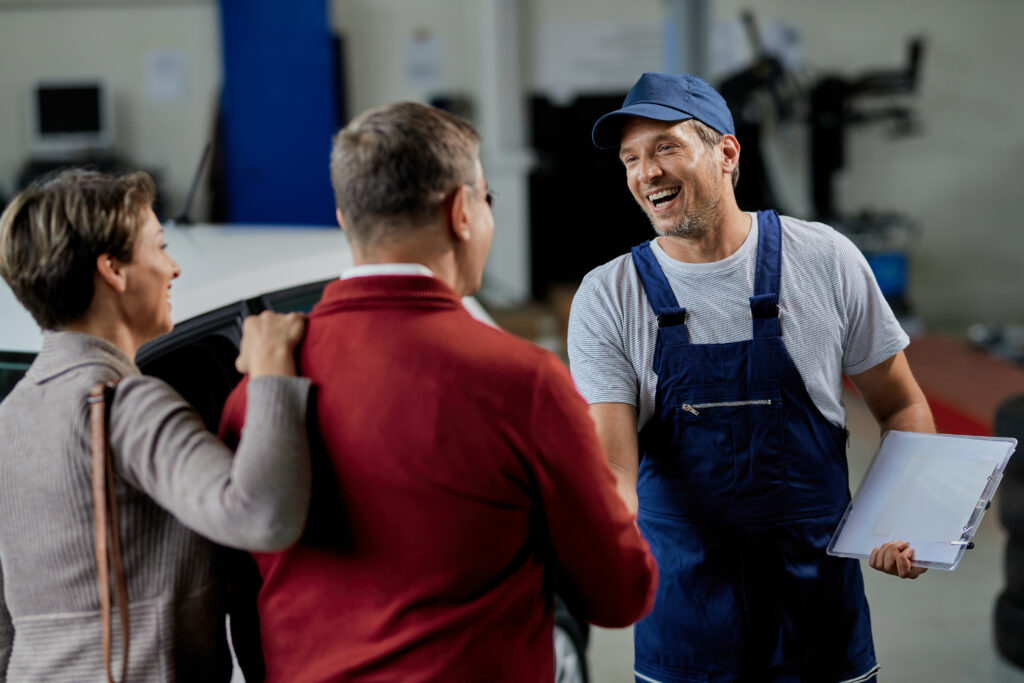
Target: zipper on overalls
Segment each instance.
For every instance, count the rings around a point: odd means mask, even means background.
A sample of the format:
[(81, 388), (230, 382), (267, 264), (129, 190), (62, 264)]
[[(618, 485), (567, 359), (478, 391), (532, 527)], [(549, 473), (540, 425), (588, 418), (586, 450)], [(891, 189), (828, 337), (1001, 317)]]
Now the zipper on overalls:
[(736, 407), (754, 405), (772, 405), (772, 399), (755, 399), (753, 400), (732, 401), (697, 403), (695, 404), (685, 403), (680, 406), (681, 410), (688, 412), (694, 415), (699, 415), (699, 409), (722, 407)]

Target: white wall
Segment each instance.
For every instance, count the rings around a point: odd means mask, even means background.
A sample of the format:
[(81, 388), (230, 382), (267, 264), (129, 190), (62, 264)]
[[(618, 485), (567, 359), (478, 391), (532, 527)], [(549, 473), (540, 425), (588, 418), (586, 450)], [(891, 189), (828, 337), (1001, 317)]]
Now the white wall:
[[(469, 100), (472, 110), (463, 113), (473, 119), (482, 135), (481, 155), (489, 185), (504, 195), (495, 208), (496, 233), (486, 268), (481, 295), (493, 302), (514, 305), (529, 299), (527, 201), (525, 174), (528, 164), (522, 152), (522, 120), (505, 107), (511, 102), (523, 102), (515, 95), (516, 83), (508, 84), (511, 92), (490, 87), (501, 72), (515, 74), (517, 69), (503, 69), (500, 56), (509, 46), (514, 53), (519, 44), (506, 38), (517, 30), (515, 0), (482, 0), (474, 3), (463, 0), (436, 0), (413, 4), (402, 0), (332, 0), (332, 25), (344, 38), (350, 115), (399, 100), (428, 101), (437, 96), (455, 96)], [(506, 34), (496, 28), (504, 9), (511, 9)], [(414, 55), (410, 50), (419, 37), (432, 47)], [(419, 77), (410, 76), (410, 64), (422, 67)]]
[[(430, 0), (415, 2), (404, 0), (332, 0), (331, 5), (332, 25), (344, 38), (348, 82), (349, 114), (353, 116), (364, 110), (401, 100), (424, 101), (443, 90), (452, 93), (471, 94), (475, 86), (475, 63), (477, 59), (476, 23), (477, 17), (476, 3), (463, 0)], [(410, 82), (406, 72), (406, 43), (416, 30), (427, 30), (441, 45), (440, 77), (437, 86), (425, 86)]]
[[(1016, 235), (1016, 178), (1024, 169), (1024, 136), (1017, 127), (1024, 118), (1024, 44), (1017, 38), (1024, 21), (1024, 4), (1016, 0), (984, 0), (978, 4), (952, 0), (865, 0), (855, 3), (836, 0), (760, 0), (755, 7), (761, 21), (780, 19), (795, 23), (801, 31), (809, 75), (833, 71), (852, 76), (869, 67), (901, 64), (908, 36), (922, 31), (927, 39), (921, 91), (911, 101), (921, 115), (924, 132), (916, 137), (890, 141), (877, 126), (852, 131), (847, 168), (837, 188), (842, 209), (869, 207), (906, 213), (919, 221), (923, 231), (913, 247), (912, 296), (923, 319), (932, 327), (958, 328), (973, 322), (1022, 322), (1024, 240)], [(0, 0), (0, 185), (9, 191), (18, 167), (27, 156), (24, 101), (31, 78), (101, 74), (117, 89), (117, 146), (134, 163), (163, 170), (169, 209), (180, 206), (201, 148), (212, 128), (215, 97), (221, 76), (218, 13), (215, 0), (181, 2)], [(476, 95), (481, 54), (480, 3), (467, 0), (330, 0), (333, 25), (345, 35), (350, 113), (400, 99), (424, 99), (438, 91)], [(545, 23), (662, 21), (662, 0), (521, 0), (523, 24), (522, 74), (531, 77), (534, 29)], [(188, 56), (189, 95), (174, 106), (148, 104), (144, 95), (142, 62), (147, 51), (161, 49), (181, 50)], [(440, 88), (410, 85), (405, 69), (406, 38), (419, 27), (431, 31), (441, 44)], [(798, 206), (806, 206), (805, 144), (798, 129), (776, 149), (786, 175), (782, 190)], [(714, 0), (714, 14), (720, 18), (733, 18), (749, 3), (738, 0)]]
[[(212, 137), (216, 98), (221, 79), (219, 14), (215, 0), (192, 0), (176, 3), (141, 3), (128, 0), (118, 3), (69, 2), (55, 3), (45, 0), (30, 3), (0, 0), (0, 188), (11, 194), (21, 165), (29, 158), (27, 124), (27, 100), (32, 79), (45, 78), (104, 77), (114, 92), (115, 149), (128, 163), (159, 172), (166, 209), (172, 216), (180, 211), (205, 142)], [(187, 88), (182, 99), (172, 102), (151, 102), (146, 97), (144, 60), (150, 51), (178, 51), (185, 55)], [(197, 207), (205, 207), (204, 195), (197, 197)]]

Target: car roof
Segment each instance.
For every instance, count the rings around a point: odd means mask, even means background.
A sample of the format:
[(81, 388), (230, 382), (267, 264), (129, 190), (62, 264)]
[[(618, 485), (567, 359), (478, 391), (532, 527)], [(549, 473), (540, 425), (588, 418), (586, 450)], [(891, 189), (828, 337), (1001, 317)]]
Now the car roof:
[(205, 226), (164, 228), (169, 254), (181, 265), (182, 273), (172, 284), (172, 320), (176, 323), (233, 302), (290, 287), (340, 276), (343, 269), (352, 265), (351, 251), (344, 235), (339, 228), (305, 228), (258, 226)]
[[(181, 275), (173, 282), (171, 291), (172, 319), (175, 324), (229, 304), (279, 290), (338, 277), (344, 269), (352, 265), (352, 254), (344, 233), (339, 228), (268, 225), (220, 224), (173, 225), (164, 224), (164, 236), (168, 251), (181, 267)], [(0, 351), (39, 352), (42, 340), (39, 327), (17, 300), (5, 282), (0, 284)], [(492, 325), (495, 321), (473, 297), (464, 297), (463, 304), (473, 316)]]
[[(200, 225), (190, 226), (164, 225), (164, 233), (168, 251), (182, 268), (182, 273), (172, 284), (172, 319), (176, 323), (231, 303), (281, 289), (339, 276), (342, 270), (352, 264), (352, 255), (344, 234), (337, 228), (244, 225)], [(41, 334), (36, 323), (16, 299), (8, 286), (4, 282), (0, 288), (0, 351), (37, 352), (41, 346)]]

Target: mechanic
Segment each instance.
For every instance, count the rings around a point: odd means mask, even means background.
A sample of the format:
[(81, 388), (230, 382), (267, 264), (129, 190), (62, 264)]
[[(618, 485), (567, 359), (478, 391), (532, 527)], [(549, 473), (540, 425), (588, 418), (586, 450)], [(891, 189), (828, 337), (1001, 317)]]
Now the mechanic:
[[(587, 274), (572, 303), (568, 343), (573, 378), (587, 402), (619, 487), (657, 558), (661, 576), (654, 610), (635, 629), (635, 674), (638, 681), (869, 681), (877, 671), (863, 582), (857, 561), (828, 556), (825, 549), (849, 501), (844, 408), (840, 401), (844, 371), (857, 387), (882, 430), (935, 431), (931, 413), (902, 353), (909, 341), (882, 296), (865, 260), (851, 242), (828, 226), (767, 212), (740, 211), (734, 196), (740, 152), (728, 106), (713, 88), (693, 75), (646, 73), (632, 87), (621, 108), (598, 119), (591, 135), (597, 148), (618, 148), (629, 189), (650, 220), (658, 236)], [(913, 551), (906, 543), (889, 543), (875, 550), (870, 565), (876, 569), (912, 579), (924, 570), (911, 566)]]
[[(363, 113), (337, 135), (330, 162), (339, 223), (350, 241), (355, 265), (329, 285), (311, 313), (300, 356), (301, 371), (314, 382), (322, 453), (314, 447), (314, 494), (306, 535), (293, 549), (255, 556), (263, 579), (258, 605), (267, 681), (357, 680), (534, 682), (554, 680), (553, 599), (555, 587), (575, 615), (604, 626), (628, 626), (653, 605), (657, 569), (632, 515), (619, 498), (586, 407), (565, 367), (553, 354), (473, 319), (460, 302), (479, 288), (494, 229), (489, 190), (479, 160), (479, 137), (469, 124), (443, 111), (416, 103), (400, 103)], [(221, 430), (229, 442), (243, 433), (245, 384), (227, 399)]]

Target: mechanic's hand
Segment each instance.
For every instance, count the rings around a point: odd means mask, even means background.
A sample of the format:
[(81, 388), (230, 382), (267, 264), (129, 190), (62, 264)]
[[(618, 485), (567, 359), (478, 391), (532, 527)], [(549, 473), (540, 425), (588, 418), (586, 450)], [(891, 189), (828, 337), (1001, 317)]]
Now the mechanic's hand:
[(243, 333), (238, 357), (235, 364), (238, 371), (251, 377), (257, 377), (263, 375), (296, 375), (295, 351), (305, 332), (306, 320), (305, 315), (300, 313), (278, 314), (267, 310), (256, 316), (248, 316), (243, 323)]
[(910, 566), (915, 552), (906, 541), (892, 541), (874, 549), (870, 555), (869, 564), (872, 568), (884, 573), (904, 578), (915, 579), (927, 570), (926, 568)]

